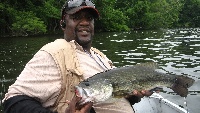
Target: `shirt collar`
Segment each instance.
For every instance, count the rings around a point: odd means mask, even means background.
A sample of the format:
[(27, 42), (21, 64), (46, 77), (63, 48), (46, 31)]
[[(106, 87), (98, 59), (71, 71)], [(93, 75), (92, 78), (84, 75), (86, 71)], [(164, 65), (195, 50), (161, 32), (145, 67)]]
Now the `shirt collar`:
[(83, 52), (84, 52), (84, 51), (83, 47), (78, 44), (75, 40), (73, 40), (69, 42), (72, 43), (75, 45), (75, 49), (77, 49)]
[[(74, 43), (75, 47), (75, 49), (79, 50), (83, 52), (85, 52), (85, 51), (82, 46), (78, 44), (79, 43), (74, 40), (73, 40), (71, 41), (70, 42), (70, 43)], [(92, 49), (90, 49), (90, 54), (92, 51)]]

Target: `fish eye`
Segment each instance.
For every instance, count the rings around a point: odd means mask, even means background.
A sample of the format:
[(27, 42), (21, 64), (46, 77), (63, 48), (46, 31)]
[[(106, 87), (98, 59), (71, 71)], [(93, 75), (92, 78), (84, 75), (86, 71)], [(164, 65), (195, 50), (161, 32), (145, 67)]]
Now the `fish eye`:
[(188, 82), (186, 85), (187, 89), (189, 86)]
[(85, 82), (85, 84), (84, 82), (85, 86), (90, 86), (89, 82)]

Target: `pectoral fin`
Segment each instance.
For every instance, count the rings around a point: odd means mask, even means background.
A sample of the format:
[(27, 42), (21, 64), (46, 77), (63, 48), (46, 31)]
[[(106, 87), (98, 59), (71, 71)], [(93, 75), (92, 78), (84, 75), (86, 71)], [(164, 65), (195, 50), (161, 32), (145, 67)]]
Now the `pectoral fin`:
[(188, 91), (188, 89), (178, 84), (175, 84), (171, 89), (175, 92), (182, 97), (187, 97)]

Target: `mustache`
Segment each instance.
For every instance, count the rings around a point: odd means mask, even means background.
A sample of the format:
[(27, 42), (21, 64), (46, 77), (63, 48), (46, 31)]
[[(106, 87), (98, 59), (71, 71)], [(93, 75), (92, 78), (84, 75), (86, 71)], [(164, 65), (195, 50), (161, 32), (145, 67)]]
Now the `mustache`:
[(79, 32), (83, 31), (90, 32), (92, 31), (90, 27), (86, 26), (80, 26), (82, 27), (77, 27), (75, 28), (75, 32)]

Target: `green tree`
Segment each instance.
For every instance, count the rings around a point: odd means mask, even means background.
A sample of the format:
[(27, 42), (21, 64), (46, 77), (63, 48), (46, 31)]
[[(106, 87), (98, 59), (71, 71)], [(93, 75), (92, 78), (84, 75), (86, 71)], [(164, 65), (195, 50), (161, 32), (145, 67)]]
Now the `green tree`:
[(117, 0), (105, 0), (107, 1), (102, 0), (98, 0), (94, 3), (96, 3), (97, 7), (99, 10), (100, 14), (100, 18), (96, 24), (97, 27), (95, 27), (104, 31), (126, 31), (130, 30), (126, 24), (126, 22), (128, 19), (126, 15), (124, 15), (124, 13), (118, 9), (115, 9), (116, 1)]
[(56, 32), (60, 27), (59, 28), (59, 24), (61, 17), (61, 7), (64, 3), (65, 2), (64, 0), (60, 1), (51, 0), (47, 0), (42, 2), (43, 5), (36, 8), (32, 8), (34, 9), (34, 12), (36, 12), (38, 18), (39, 17), (43, 22), (44, 20), (45, 25), (47, 25), (47, 28), (50, 33), (51, 31)]
[(184, 7), (182, 8), (181, 13), (179, 17), (180, 18), (179, 25), (179, 26), (186, 27), (200, 27), (200, 0), (184, 0), (185, 4), (184, 2)]
[(182, 2), (181, 4), (180, 0), (153, 0), (155, 1), (151, 3), (150, 10), (146, 15), (145, 19), (149, 20), (148, 27), (152, 29), (153, 28), (167, 28), (172, 27), (174, 23), (177, 23), (179, 19), (178, 17), (180, 13), (180, 11), (182, 7)]
[(30, 12), (32, 11), (28, 12), (19, 11), (14, 14), (17, 14), (13, 17), (15, 17), (14, 21), (12, 25), (12, 28), (14, 35), (21, 36), (25, 36), (30, 34), (34, 34), (45, 33), (46, 31), (46, 26), (42, 20), (41, 22), (41, 19), (35, 16), (36, 15), (32, 12)]
[[(129, 17), (128, 26), (135, 29), (148, 29), (165, 28), (170, 27), (174, 24), (173, 23), (178, 21), (178, 16), (182, 5), (180, 1), (181, 0), (132, 0), (131, 3), (122, 4), (124, 5), (129, 4), (126, 6), (122, 6), (118, 5), (128, 17)], [(120, 3), (121, 5), (121, 2)], [(124, 7), (126, 8), (123, 8)]]
[(46, 31), (50, 32), (51, 31), (56, 31), (56, 29), (60, 29), (59, 25), (60, 15), (60, 9), (62, 5), (60, 4), (64, 4), (65, 0), (62, 0), (59, 2), (52, 0), (47, 0), (43, 1), (39, 0), (25, 0), (27, 1), (21, 0), (14, 0), (16, 1), (10, 0), (6, 0), (8, 1), (2, 1), (2, 3), (0, 3), (0, 10), (2, 13), (0, 20), (0, 24), (5, 27), (1, 29), (1, 33), (5, 34), (8, 33), (16, 36), (27, 35), (42, 34), (46, 33)]
[[(96, 6), (100, 13), (100, 19), (96, 20), (95, 24), (96, 30), (101, 31), (126, 31), (132, 29), (150, 29), (165, 28), (181, 26), (186, 27), (200, 27), (200, 0), (94, 0)], [(0, 11), (1, 15), (0, 20), (0, 35), (12, 34), (13, 35), (29, 35), (33, 34), (56, 33), (60, 29), (59, 22), (61, 18), (61, 9), (62, 5), (67, 1), (65, 0), (61, 0), (57, 1), (53, 0), (25, 0), (27, 1), (21, 0), (1, 0), (0, 5)]]

